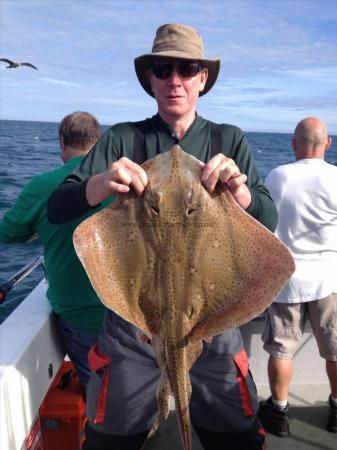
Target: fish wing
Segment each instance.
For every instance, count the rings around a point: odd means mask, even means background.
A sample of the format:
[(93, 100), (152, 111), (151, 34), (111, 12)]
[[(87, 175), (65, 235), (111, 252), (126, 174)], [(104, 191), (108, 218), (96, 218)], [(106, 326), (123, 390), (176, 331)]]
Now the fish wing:
[(243, 324), (264, 311), (272, 302), (294, 270), (294, 263), (288, 250), (273, 234), (239, 207), (226, 188), (218, 188), (211, 196), (200, 183), (200, 176), (204, 164), (175, 146), (170, 150), (143, 164), (148, 176), (149, 183), (142, 198), (130, 192), (80, 224), (74, 234), (74, 246), (100, 299), (105, 305), (152, 337), (155, 354), (162, 376), (158, 392), (159, 418), (154, 427), (167, 416), (168, 393), (171, 389), (175, 399), (177, 416), (184, 450), (191, 450), (191, 433), (188, 404), (192, 393), (188, 373), (202, 349), (201, 339), (216, 335), (229, 328)]

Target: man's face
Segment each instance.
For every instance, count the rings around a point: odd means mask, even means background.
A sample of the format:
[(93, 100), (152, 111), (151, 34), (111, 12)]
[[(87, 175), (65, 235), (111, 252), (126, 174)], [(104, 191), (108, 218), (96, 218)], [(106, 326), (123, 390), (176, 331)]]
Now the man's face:
[(199, 92), (203, 90), (207, 79), (208, 73), (207, 69), (200, 68), (198, 61), (177, 60), (169, 59), (154, 60), (153, 67), (147, 74), (151, 84), (151, 87), (158, 104), (158, 111), (162, 117), (177, 120), (182, 119), (186, 116), (195, 111), (197, 100), (198, 102)]

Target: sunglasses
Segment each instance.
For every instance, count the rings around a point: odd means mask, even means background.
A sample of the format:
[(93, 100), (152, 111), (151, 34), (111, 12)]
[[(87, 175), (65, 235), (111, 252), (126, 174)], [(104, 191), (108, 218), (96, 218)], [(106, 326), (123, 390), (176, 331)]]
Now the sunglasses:
[(179, 76), (184, 78), (188, 78), (196, 76), (199, 72), (203, 70), (203, 66), (198, 62), (180, 61), (182, 62), (154, 63), (152, 67), (152, 72), (156, 78), (164, 80), (170, 78), (175, 67)]

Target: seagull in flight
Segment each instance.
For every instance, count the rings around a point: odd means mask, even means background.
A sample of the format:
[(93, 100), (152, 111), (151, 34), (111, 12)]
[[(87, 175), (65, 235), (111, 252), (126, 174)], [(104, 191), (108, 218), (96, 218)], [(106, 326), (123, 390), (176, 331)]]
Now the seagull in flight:
[(9, 64), (6, 68), (16, 68), (20, 66), (27, 66), (32, 68), (38, 70), (33, 64), (26, 62), (20, 63), (22, 62), (15, 62), (8, 59), (0, 58), (0, 61), (2, 61)]

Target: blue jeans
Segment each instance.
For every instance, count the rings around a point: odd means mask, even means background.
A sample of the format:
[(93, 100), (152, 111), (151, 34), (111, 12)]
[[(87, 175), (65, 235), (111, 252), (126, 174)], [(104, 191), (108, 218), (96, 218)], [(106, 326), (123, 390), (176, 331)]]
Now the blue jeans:
[(56, 314), (54, 314), (56, 326), (60, 334), (61, 340), (65, 351), (74, 365), (80, 380), (84, 392), (86, 391), (86, 387), (91, 373), (88, 363), (88, 353), (91, 347), (97, 343), (98, 333), (91, 332), (80, 330), (64, 320)]

